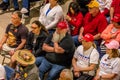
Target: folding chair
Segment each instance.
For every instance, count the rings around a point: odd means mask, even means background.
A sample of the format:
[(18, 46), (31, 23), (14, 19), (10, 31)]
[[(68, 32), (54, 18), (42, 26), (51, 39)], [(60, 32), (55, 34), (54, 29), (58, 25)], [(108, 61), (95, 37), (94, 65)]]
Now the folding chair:
[(5, 58), (10, 59), (11, 57), (8, 53), (8, 52), (2, 50), (0, 53), (0, 54), (3, 58), (2, 61), (2, 65), (7, 64), (5, 61), (7, 59)]

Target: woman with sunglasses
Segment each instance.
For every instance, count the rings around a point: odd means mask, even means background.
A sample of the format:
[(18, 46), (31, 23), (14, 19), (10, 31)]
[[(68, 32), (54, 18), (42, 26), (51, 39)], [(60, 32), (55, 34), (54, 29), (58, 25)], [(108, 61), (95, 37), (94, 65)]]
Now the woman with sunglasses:
[(43, 43), (47, 36), (48, 36), (48, 32), (44, 26), (38, 21), (36, 20), (37, 21), (33, 21), (31, 27), (32, 31), (30, 33), (29, 31), (28, 38), (26, 45), (26, 48), (30, 50), (31, 50), (35, 57), (37, 57), (45, 54), (41, 54), (43, 53), (42, 48)]

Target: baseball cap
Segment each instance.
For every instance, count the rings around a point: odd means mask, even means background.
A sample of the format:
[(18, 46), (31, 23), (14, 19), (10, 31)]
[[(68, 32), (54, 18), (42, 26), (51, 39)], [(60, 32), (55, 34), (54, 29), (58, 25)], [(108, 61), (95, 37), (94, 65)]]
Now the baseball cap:
[(118, 49), (120, 46), (118, 41), (114, 40), (110, 41), (110, 42), (105, 44), (105, 46), (109, 49)]
[(112, 21), (116, 22), (120, 22), (120, 14), (115, 14), (112, 20)]
[(57, 24), (57, 28), (66, 29), (67, 29), (67, 23), (64, 21), (62, 21)]
[(88, 33), (84, 35), (86, 36), (83, 37), (83, 41), (84, 40), (88, 42), (93, 42), (94, 40), (94, 36), (91, 34)]
[(99, 3), (95, 0), (93, 0), (87, 5), (89, 8), (98, 7), (99, 7)]

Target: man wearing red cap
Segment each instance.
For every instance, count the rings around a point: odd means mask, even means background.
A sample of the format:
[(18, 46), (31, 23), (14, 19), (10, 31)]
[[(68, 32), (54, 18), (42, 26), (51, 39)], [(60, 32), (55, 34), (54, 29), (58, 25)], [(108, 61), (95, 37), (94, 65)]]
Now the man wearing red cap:
[(41, 80), (45, 79), (43, 78), (45, 73), (49, 71), (48, 76), (46, 80), (56, 80), (56, 77), (59, 75), (60, 71), (67, 67), (70, 67), (71, 65), (71, 63), (74, 51), (75, 51), (75, 48), (74, 43), (71, 36), (66, 32), (68, 32), (67, 27), (68, 27), (66, 23), (67, 22), (61, 21), (63, 22), (59, 22), (57, 25), (56, 32), (55, 30), (54, 34), (49, 35), (47, 39), (45, 41), (43, 45), (43, 49), (46, 53), (45, 59), (44, 57), (39, 67), (39, 73), (40, 71), (39, 75), (41, 79)]
[(80, 28), (80, 32), (78, 38), (79, 42), (81, 42), (81, 38), (86, 34), (89, 33), (93, 35), (94, 36), (94, 40), (96, 44), (97, 48), (97, 49), (101, 55), (100, 50), (100, 46), (99, 48), (101, 40), (100, 36), (103, 31), (107, 26), (107, 21), (105, 16), (100, 12), (99, 8), (99, 4), (96, 0), (92, 0), (87, 6), (88, 6), (89, 11), (85, 16), (84, 20), (83, 21), (83, 27)]

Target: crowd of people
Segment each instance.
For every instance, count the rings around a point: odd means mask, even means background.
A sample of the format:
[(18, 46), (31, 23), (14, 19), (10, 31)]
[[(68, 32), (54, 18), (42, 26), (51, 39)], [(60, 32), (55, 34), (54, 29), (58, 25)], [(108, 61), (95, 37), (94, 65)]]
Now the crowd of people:
[[(10, 55), (10, 61), (9, 65), (4, 66), (0, 64), (0, 80), (120, 80), (120, 69), (119, 71), (120, 63), (120, 51), (119, 53), (120, 45), (120, 8), (120, 0), (86, 0), (86, 2), (79, 0), (73, 0), (69, 5), (67, 14), (64, 14), (63, 10), (60, 4), (58, 4), (60, 0), (51, 0), (40, 10), (40, 14), (39, 19), (32, 22), (31, 27), (31, 31), (29, 31), (25, 25), (21, 21), (23, 13), (29, 15), (30, 10), (29, 9), (29, 5), (25, 7), (24, 2), (28, 0), (23, 0), (23, 8), (19, 12), (19, 6), (16, 5), (17, 3), (13, 6), (17, 6), (11, 16), (11, 23), (7, 27), (4, 35), (0, 43), (0, 54)], [(3, 0), (3, 2), (0, 6), (2, 10), (6, 10), (9, 5), (9, 0)], [(101, 44), (104, 48), (104, 52), (102, 51)], [(25, 10), (28, 13), (24, 13)], [(12, 0), (15, 1), (17, 0)]]

